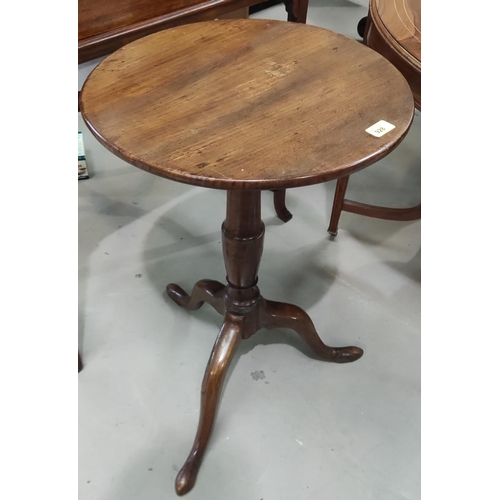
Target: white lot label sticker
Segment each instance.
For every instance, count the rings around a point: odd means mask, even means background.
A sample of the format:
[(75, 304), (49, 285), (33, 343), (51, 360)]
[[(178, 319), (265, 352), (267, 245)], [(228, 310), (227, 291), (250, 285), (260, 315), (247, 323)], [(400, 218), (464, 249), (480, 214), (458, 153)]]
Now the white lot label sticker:
[(78, 132), (78, 155), (79, 157), (83, 157), (85, 156), (85, 152), (84, 148), (82, 132)]
[(384, 135), (395, 128), (395, 125), (389, 123), (383, 120), (381, 120), (364, 131), (376, 137), (380, 137)]

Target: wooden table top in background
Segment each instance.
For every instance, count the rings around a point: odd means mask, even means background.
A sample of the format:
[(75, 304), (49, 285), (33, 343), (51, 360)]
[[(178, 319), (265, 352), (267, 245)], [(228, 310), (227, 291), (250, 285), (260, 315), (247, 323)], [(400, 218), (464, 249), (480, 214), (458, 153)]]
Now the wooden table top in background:
[(384, 56), (398, 68), (408, 81), (414, 95), (416, 109), (421, 109), (421, 0), (370, 0), (369, 20), (364, 39), (365, 44)]
[(421, 0), (374, 0), (376, 8), (382, 22), (387, 30), (398, 43), (419, 63), (421, 62)]
[[(386, 59), (358, 42), (324, 29), (302, 24), (263, 20), (229, 20), (191, 24), (159, 32), (131, 43), (112, 54), (93, 71), (83, 86), (81, 98), (82, 117), (102, 144), (124, 160), (151, 173), (185, 183), (222, 189), (266, 189), (294, 187), (327, 181), (358, 170), (382, 158), (404, 138), (412, 122), (414, 110), (412, 94), (406, 80)], [(396, 125), (394, 129), (378, 139), (364, 131), (381, 119)]]

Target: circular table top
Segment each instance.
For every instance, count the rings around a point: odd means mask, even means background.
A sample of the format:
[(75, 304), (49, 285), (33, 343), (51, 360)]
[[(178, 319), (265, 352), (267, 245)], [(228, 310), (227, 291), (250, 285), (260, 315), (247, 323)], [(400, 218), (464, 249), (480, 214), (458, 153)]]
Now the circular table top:
[(421, 60), (421, 0), (371, 0), (372, 4), (371, 10), (376, 10), (384, 26), (393, 38), (397, 44), (399, 44), (418, 65), (420, 68)]
[[(91, 74), (83, 86), (80, 102), (82, 116), (92, 132), (103, 145), (127, 162), (154, 174), (185, 183), (221, 189), (274, 189), (307, 185), (332, 180), (367, 166), (388, 154), (405, 136), (412, 122), (414, 110), (412, 93), (404, 77), (383, 57), (358, 42), (324, 29), (296, 23), (262, 20), (225, 20), (190, 24), (156, 33), (126, 45), (101, 62)], [(364, 131), (381, 120), (391, 123), (396, 127), (379, 138)]]

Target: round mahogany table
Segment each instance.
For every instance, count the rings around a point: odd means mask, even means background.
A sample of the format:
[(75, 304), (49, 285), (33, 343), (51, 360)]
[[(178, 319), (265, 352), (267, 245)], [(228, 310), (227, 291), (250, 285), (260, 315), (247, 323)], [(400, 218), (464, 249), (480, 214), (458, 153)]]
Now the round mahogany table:
[[(175, 303), (188, 310), (198, 309), (205, 301), (225, 317), (206, 369), (202, 387), (199, 427), (191, 452), (176, 479), (176, 492), (182, 495), (193, 487), (213, 426), (222, 384), (232, 357), (241, 340), (248, 338), (262, 328), (288, 328), (296, 331), (318, 357), (324, 360), (341, 363), (358, 360), (364, 352), (358, 347), (329, 347), (322, 342), (309, 316), (297, 306), (263, 299), (257, 284), (257, 273), (263, 249), (264, 225), (261, 219), (261, 190), (304, 186), (331, 180), (366, 167), (391, 152), (406, 135), (414, 115), (413, 98), (407, 82), (397, 70), (376, 52), (339, 34), (312, 26), (265, 20), (229, 20), (186, 25), (145, 37), (122, 48), (99, 64), (83, 86), (80, 105), (83, 118), (96, 138), (117, 156), (146, 171), (175, 181), (227, 191), (227, 212), (222, 227), (222, 249), (227, 275), (227, 284), (211, 280), (198, 281), (189, 295), (176, 284), (167, 285), (168, 294)], [(381, 120), (391, 123), (395, 127), (380, 138), (364, 131)]]
[[(398, 68), (408, 82), (412, 91), (416, 108), (421, 111), (421, 0), (370, 0), (369, 13), (364, 30), (363, 40), (364, 44), (378, 52)], [(342, 211), (382, 219), (400, 221), (409, 221), (421, 219), (421, 205), (405, 208), (393, 208), (372, 205), (345, 199), (349, 175), (338, 180), (336, 188), (328, 232), (334, 236), (337, 236), (339, 219)], [(278, 204), (279, 214), (284, 210)]]

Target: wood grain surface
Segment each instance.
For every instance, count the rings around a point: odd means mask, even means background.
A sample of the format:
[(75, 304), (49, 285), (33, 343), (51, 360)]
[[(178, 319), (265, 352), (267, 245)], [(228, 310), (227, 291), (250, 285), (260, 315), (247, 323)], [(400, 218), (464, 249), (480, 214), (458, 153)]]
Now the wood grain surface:
[(386, 29), (405, 50), (420, 63), (421, 61), (421, 0), (372, 0), (375, 4), (379, 16)]
[(78, 36), (79, 40), (125, 26), (137, 22), (145, 21), (149, 19), (191, 7), (205, 2), (205, 0), (128, 0), (119, 2), (113, 1), (91, 0), (79, 0), (78, 5), (79, 10), (78, 23)]
[[(405, 136), (413, 119), (414, 107), (410, 88), (401, 73), (377, 53), (353, 40), (327, 30), (307, 25), (267, 20), (228, 20), (191, 24), (156, 33), (129, 44), (102, 61), (88, 78), (82, 90), (80, 106), (83, 117), (93, 133), (102, 144), (124, 160), (151, 173), (185, 183), (222, 189), (271, 189), (307, 185), (334, 179), (368, 166), (388, 154)], [(364, 131), (380, 120), (385, 120), (395, 125), (394, 129), (378, 139)]]

